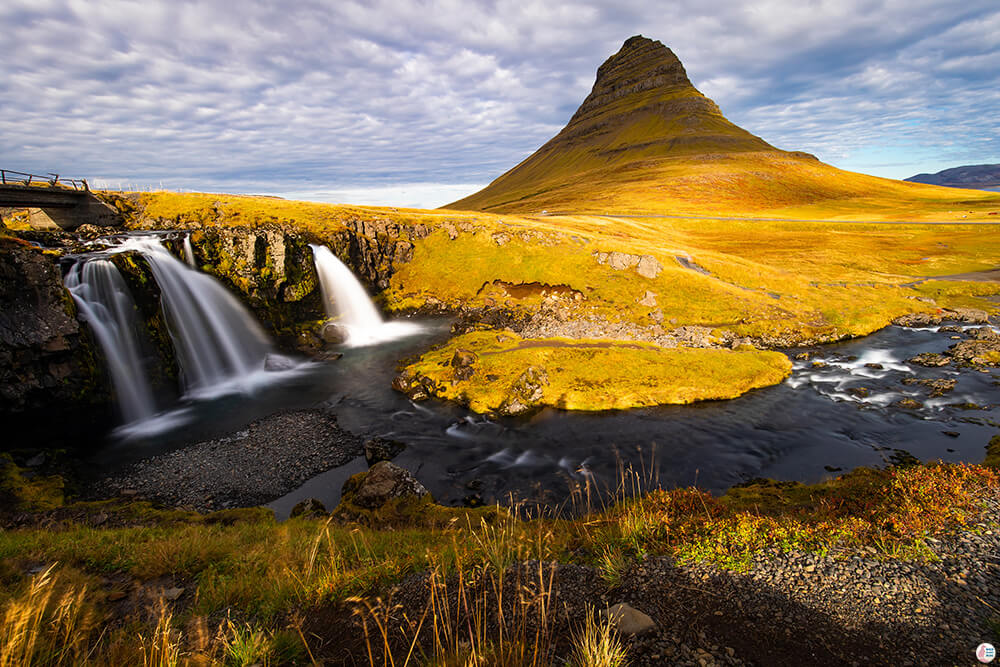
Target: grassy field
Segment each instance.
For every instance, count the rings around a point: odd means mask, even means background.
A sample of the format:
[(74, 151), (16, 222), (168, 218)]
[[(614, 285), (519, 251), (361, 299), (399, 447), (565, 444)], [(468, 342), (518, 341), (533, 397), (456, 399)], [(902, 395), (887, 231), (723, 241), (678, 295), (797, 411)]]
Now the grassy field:
[[(523, 658), (546, 648), (535, 642), (567, 641), (585, 644), (584, 637), (556, 637), (536, 630), (554, 627), (556, 614), (539, 604), (539, 584), (555, 562), (573, 563), (594, 569), (595, 586), (613, 587), (638, 560), (668, 554), (682, 562), (707, 562), (739, 571), (767, 548), (823, 553), (873, 547), (881, 558), (928, 558), (927, 540), (973, 524), (984, 499), (1000, 490), (996, 469), (981, 466), (938, 465), (859, 471), (814, 486), (768, 483), (738, 488), (718, 498), (694, 489), (645, 491), (638, 475), (623, 473), (615, 506), (588, 508), (580, 502), (578, 518), (556, 517), (522, 520), (499, 508), (449, 509), (418, 501), (414, 512), (403, 503), (369, 516), (352, 507), (352, 523), (326, 518), (296, 518), (280, 524), (262, 509), (232, 510), (203, 515), (120, 501), (65, 504), (50, 478), (27, 480), (8, 461), (0, 461), (6, 469), (0, 489), (9, 512), (33, 517), (26, 526), (4, 528), (0, 538), (0, 664), (195, 665), (301, 664), (343, 659), (348, 651), (359, 664), (381, 664), (382, 631), (395, 636), (396, 664), (464, 664), (469, 651), (518, 650)], [(394, 604), (386, 587), (416, 572), (425, 572), (429, 585), (411, 623), (389, 624)], [(475, 619), (495, 613), (475, 605), (494, 604), (499, 590), (519, 601), (499, 615), (508, 623), (498, 628), (460, 623), (449, 602), (466, 585), (485, 594), (467, 600)], [(538, 582), (512, 576), (510, 566), (533, 560)], [(421, 635), (416, 623), (422, 603), (428, 631)], [(360, 641), (352, 617), (366, 628), (367, 641)], [(495, 664), (531, 664), (513, 659)]]

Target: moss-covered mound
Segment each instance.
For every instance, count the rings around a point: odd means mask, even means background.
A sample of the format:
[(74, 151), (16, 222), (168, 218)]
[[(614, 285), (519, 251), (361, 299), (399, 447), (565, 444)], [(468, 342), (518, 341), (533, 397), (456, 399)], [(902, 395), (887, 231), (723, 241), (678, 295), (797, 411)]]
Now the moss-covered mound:
[(734, 398), (756, 388), (777, 384), (790, 373), (791, 363), (784, 354), (768, 351), (677, 348), (667, 349), (651, 344), (604, 340), (524, 339), (510, 332), (481, 331), (460, 335), (407, 366), (393, 385), (415, 398), (435, 397), (467, 404), (473, 411), (519, 414), (538, 407), (549, 406), (569, 410), (623, 409), (664, 404), (682, 404), (702, 400)]

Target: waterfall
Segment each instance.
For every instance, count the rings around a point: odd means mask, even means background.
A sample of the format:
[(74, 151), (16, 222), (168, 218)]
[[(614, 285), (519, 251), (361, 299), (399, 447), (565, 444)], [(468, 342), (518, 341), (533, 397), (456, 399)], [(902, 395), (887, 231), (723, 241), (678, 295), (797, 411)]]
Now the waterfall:
[(421, 326), (407, 322), (385, 322), (363, 286), (349, 269), (325, 246), (311, 244), (316, 269), (327, 315), (346, 331), (346, 345), (354, 347), (370, 345), (414, 334), (421, 330)]
[(90, 325), (107, 359), (109, 371), (124, 421), (130, 423), (148, 419), (156, 413), (156, 405), (150, 383), (146, 373), (139, 335), (140, 324), (135, 303), (117, 267), (105, 258), (75, 263), (65, 278), (65, 285), (71, 293), (84, 317)]
[(183, 249), (186, 263), (192, 268), (197, 268), (192, 246), (190, 234), (184, 235), (183, 245)]
[(215, 387), (264, 368), (265, 359), (271, 348), (268, 338), (250, 313), (213, 278), (195, 270), (175, 258), (154, 238), (127, 239), (119, 251), (136, 250), (146, 258), (161, 292), (161, 302), (177, 357), (185, 394), (205, 394)]

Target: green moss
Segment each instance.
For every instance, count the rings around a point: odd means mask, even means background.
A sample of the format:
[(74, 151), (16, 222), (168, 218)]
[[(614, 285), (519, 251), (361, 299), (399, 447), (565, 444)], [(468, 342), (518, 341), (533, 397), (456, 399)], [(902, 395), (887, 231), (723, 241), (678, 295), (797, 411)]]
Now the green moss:
[(987, 453), (983, 465), (996, 468), (1000, 468), (1000, 435), (993, 437), (987, 446)]
[(4, 499), (11, 509), (23, 511), (45, 511), (64, 505), (64, 480), (58, 476), (25, 476), (24, 471), (16, 466), (8, 454), (0, 454), (0, 498)]

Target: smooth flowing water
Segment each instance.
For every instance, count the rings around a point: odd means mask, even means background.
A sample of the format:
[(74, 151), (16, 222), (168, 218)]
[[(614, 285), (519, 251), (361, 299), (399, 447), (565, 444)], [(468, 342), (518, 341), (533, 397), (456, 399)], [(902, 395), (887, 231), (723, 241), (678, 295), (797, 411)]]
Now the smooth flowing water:
[[(401, 322), (409, 337), (376, 336), (348, 342), (339, 361), (290, 363), (253, 384), (246, 378), (260, 377), (269, 346), (243, 308), (215, 282), (173, 258), (155, 240), (127, 241), (124, 245), (145, 253), (162, 289), (172, 331), (183, 332), (177, 346), (186, 349), (184, 365), (193, 390), (184, 400), (184, 426), (143, 433), (143, 456), (230, 432), (279, 409), (318, 407), (333, 411), (342, 427), (361, 437), (385, 437), (403, 442), (407, 447), (394, 461), (414, 472), (441, 503), (506, 500), (511, 497), (555, 506), (565, 501), (583, 485), (608, 488), (618, 482), (623, 466), (637, 471), (647, 486), (698, 486), (717, 491), (757, 477), (813, 482), (863, 465), (880, 466), (913, 456), (922, 460), (981, 461), (988, 441), (1000, 425), (1000, 374), (972, 369), (925, 368), (906, 361), (919, 353), (944, 351), (956, 333), (929, 328), (890, 327), (863, 339), (825, 347), (810, 360), (795, 361), (792, 376), (780, 385), (754, 391), (738, 399), (606, 413), (582, 413), (546, 409), (528, 418), (489, 418), (437, 400), (415, 403), (390, 388), (400, 359), (417, 355), (449, 336), (450, 321)], [(372, 306), (349, 308), (365, 291), (351, 279), (347, 296), (338, 296), (331, 283), (336, 257), (320, 246), (313, 249), (333, 296), (329, 301), (341, 323), (369, 321), (368, 332), (391, 324), (370, 317)], [(273, 504), (283, 512), (306, 494), (335, 505), (344, 476), (364, 464), (357, 463), (323, 474)], [(929, 399), (927, 388), (904, 379), (956, 379), (955, 389), (943, 396)], [(198, 392), (197, 387), (225, 386), (232, 376), (252, 390)], [(919, 402), (917, 408), (898, 405), (906, 397)]]
[(90, 325), (105, 355), (120, 411), (125, 423), (134, 423), (153, 417), (158, 411), (146, 369), (148, 355), (143, 348), (136, 306), (129, 290), (116, 266), (106, 259), (97, 260), (77, 262), (65, 277), (64, 283), (74, 298), (81, 312)]
[(346, 334), (346, 345), (350, 347), (361, 347), (377, 344), (420, 333), (420, 326), (412, 322), (392, 321), (386, 323), (362, 285), (347, 266), (342, 263), (325, 245), (310, 245), (313, 252), (315, 266), (320, 283), (326, 314), (334, 322), (343, 328)]
[(137, 250), (146, 258), (161, 292), (161, 301), (178, 359), (184, 392), (189, 395), (210, 395), (225, 389), (227, 384), (263, 370), (266, 357), (272, 350), (271, 342), (248, 310), (215, 279), (193, 269), (177, 259), (155, 238), (133, 238), (121, 245), (119, 251)]

